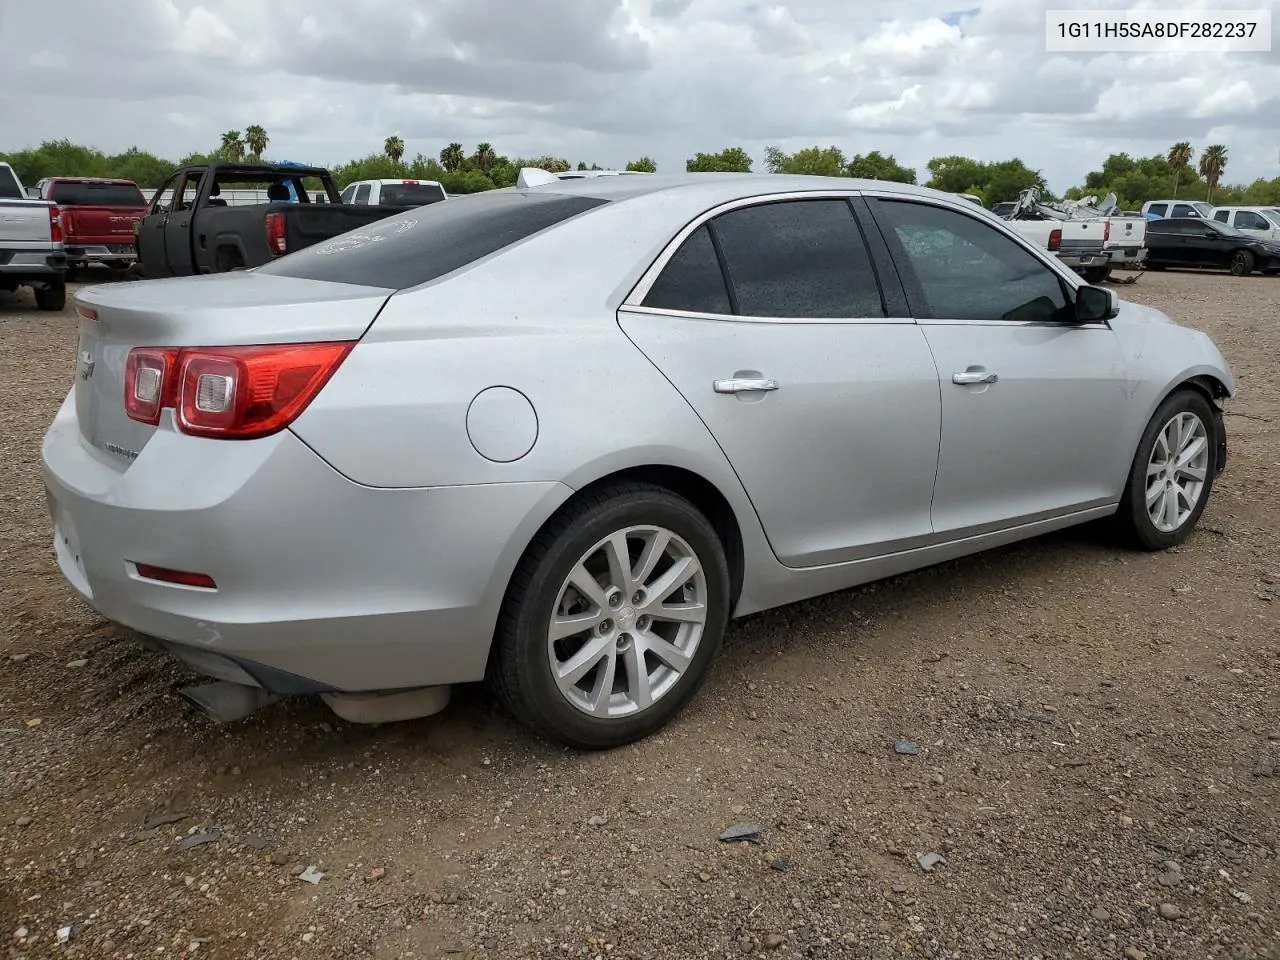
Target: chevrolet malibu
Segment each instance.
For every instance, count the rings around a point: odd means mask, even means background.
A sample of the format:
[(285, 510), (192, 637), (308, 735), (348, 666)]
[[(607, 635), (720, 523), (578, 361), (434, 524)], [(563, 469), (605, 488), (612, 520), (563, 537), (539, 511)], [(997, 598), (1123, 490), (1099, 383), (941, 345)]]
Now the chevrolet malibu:
[(73, 589), (103, 615), (210, 680), (185, 692), (213, 718), (230, 721), (281, 695), (318, 694), (341, 716), (370, 723), (427, 715), (445, 706), (451, 685), (487, 679), (513, 714), (543, 734), (580, 748), (616, 747), (668, 723), (703, 684), (731, 619), (1096, 519), (1110, 518), (1139, 549), (1168, 549), (1194, 529), (1227, 456), (1222, 407), (1235, 389), (1230, 369), (1208, 336), (1081, 280), (986, 211), (954, 195), (886, 182), (784, 176), (702, 175), (527, 180), (515, 187), (412, 210), (245, 272), (94, 287), (78, 294), (80, 349), (74, 384), (42, 443), (57, 562)]

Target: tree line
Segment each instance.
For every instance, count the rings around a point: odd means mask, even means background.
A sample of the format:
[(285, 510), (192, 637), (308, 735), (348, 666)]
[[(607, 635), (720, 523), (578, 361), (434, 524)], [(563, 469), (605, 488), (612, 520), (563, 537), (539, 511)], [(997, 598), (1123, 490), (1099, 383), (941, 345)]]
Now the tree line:
[[(1239, 186), (1221, 183), (1230, 157), (1226, 145), (1207, 145), (1197, 158), (1190, 142), (1181, 140), (1163, 154), (1144, 158), (1116, 152), (1062, 196), (1069, 199), (1115, 193), (1122, 209), (1136, 209), (1147, 200), (1173, 197), (1229, 204), (1280, 205), (1280, 177)], [(28, 185), (51, 175), (130, 179), (147, 189), (157, 187), (181, 166), (214, 161), (262, 160), (271, 140), (262, 125), (251, 126), (225, 132), (216, 150), (169, 161), (134, 147), (113, 156), (66, 139), (43, 142), (37, 147), (1, 155)], [(550, 155), (515, 159), (497, 154), (490, 143), (479, 143), (470, 154), (460, 142), (449, 143), (435, 158), (419, 153), (406, 160), (404, 140), (395, 135), (385, 138), (381, 151), (329, 167), (340, 190), (352, 181), (371, 179), (437, 179), (450, 194), (472, 193), (514, 185), (521, 167), (535, 167), (558, 173), (572, 169), (567, 159)], [(986, 161), (955, 155), (932, 158), (926, 165), (929, 177), (923, 185), (945, 191), (976, 195), (987, 205), (1013, 200), (1028, 187), (1036, 186), (1047, 199), (1054, 199), (1041, 172), (1026, 165), (1020, 158)], [(848, 156), (839, 146), (814, 146), (789, 154), (772, 145), (764, 150), (763, 167), (767, 173), (854, 177), (916, 184), (917, 172), (878, 150)], [(687, 172), (753, 172), (754, 160), (742, 147), (732, 146), (714, 153), (697, 153), (686, 161)], [(655, 161), (646, 156), (625, 164), (628, 171), (657, 172)], [(577, 162), (577, 170), (601, 169), (596, 163)]]

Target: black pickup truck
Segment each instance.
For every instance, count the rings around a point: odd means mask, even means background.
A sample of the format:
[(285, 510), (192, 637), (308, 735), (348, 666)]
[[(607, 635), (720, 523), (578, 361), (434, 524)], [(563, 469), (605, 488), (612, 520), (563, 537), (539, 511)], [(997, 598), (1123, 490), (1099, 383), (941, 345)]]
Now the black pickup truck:
[[(404, 207), (344, 205), (327, 169), (289, 164), (218, 163), (188, 166), (176, 172), (155, 192), (146, 215), (136, 225), (138, 258), (134, 274), (145, 279), (223, 272), (252, 267), (403, 211)], [(254, 202), (265, 191), (266, 202)]]

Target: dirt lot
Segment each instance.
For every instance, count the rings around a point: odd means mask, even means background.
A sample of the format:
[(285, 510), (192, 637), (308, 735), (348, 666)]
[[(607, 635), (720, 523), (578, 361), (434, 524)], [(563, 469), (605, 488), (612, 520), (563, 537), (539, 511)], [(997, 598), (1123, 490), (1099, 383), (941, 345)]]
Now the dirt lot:
[[(1234, 367), (1241, 393), (1232, 406), (1230, 462), (1198, 531), (1181, 549), (1155, 556), (1118, 551), (1093, 529), (1081, 529), (739, 622), (706, 691), (665, 735), (603, 756), (564, 752), (519, 730), (478, 691), (461, 691), (445, 715), (379, 729), (348, 726), (311, 700), (276, 704), (233, 728), (214, 728), (172, 693), (190, 679), (166, 659), (139, 650), (71, 598), (52, 561), (38, 465), (39, 439), (71, 382), (76, 332), (72, 316), (38, 314), (28, 299), (0, 294), (0, 451), (6, 464), (0, 494), (0, 925), (8, 957), (147, 958), (719, 957), (1140, 958), (1280, 958), (1280, 483), (1280, 279), (1152, 274), (1120, 292), (1213, 334)], [(762, 827), (761, 844), (718, 843), (721, 830), (745, 821)], [(929, 873), (916, 860), (926, 852), (946, 857)], [(894, 753), (902, 738), (920, 745), (914, 757)], [(312, 865), (325, 875), (314, 885), (296, 875)]]

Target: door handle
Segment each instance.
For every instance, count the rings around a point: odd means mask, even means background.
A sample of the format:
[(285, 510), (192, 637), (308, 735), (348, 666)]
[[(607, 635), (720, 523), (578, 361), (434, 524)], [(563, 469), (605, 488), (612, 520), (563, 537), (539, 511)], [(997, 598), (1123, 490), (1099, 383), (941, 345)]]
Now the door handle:
[(953, 383), (961, 385), (984, 384), (992, 384), (998, 382), (998, 374), (988, 372), (981, 370), (969, 370), (953, 374)]
[(713, 384), (714, 392), (721, 394), (731, 394), (760, 391), (773, 391), (779, 388), (778, 382), (774, 379), (758, 378), (731, 378), (715, 380)]

